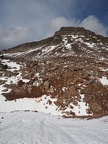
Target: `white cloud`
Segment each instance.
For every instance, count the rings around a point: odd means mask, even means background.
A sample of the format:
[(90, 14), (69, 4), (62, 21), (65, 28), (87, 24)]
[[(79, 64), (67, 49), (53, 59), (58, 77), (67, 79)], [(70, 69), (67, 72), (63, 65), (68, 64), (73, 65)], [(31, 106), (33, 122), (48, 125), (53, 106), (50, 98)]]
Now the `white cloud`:
[(75, 19), (69, 19), (71, 20), (64, 18), (66, 17), (58, 17), (56, 18), (51, 21), (52, 27), (53, 29), (53, 27), (58, 29), (59, 28), (62, 26), (73, 26), (77, 24), (77, 23)]
[(0, 45), (1, 49), (12, 47), (22, 43), (27, 42), (31, 40), (32, 42), (33, 38), (34, 30), (24, 27), (16, 27), (8, 29), (5, 29), (1, 27), (0, 30)]
[(98, 19), (94, 16), (91, 15), (81, 21), (79, 18), (78, 20), (74, 18), (72, 19), (67, 19), (64, 17), (58, 17), (52, 20), (50, 26), (50, 31), (51, 32), (47, 33), (51, 35), (52, 34), (61, 27), (64, 26), (71, 26), (80, 27), (84, 27), (84, 28), (92, 31), (96, 33), (97, 34), (104, 35), (102, 36), (107, 36), (108, 28), (102, 24), (99, 20), (100, 19)]
[(79, 25), (80, 26), (95, 32), (97, 34), (98, 34), (102, 35), (107, 36), (108, 28), (103, 25), (95, 16), (91, 15), (89, 16), (82, 21)]
[(68, 19), (64, 17), (57, 17), (53, 19), (52, 19), (50, 23), (49, 30), (47, 34), (47, 36), (53, 35), (55, 31), (59, 30), (61, 27), (65, 26), (69, 27), (67, 26), (78, 26), (79, 22), (80, 21), (75, 19), (75, 18), (72, 19)]

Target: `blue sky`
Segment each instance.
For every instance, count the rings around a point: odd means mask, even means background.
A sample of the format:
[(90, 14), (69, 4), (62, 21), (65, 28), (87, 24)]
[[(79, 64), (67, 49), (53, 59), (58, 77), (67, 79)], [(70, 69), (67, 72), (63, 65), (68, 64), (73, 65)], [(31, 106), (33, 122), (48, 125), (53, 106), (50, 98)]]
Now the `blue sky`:
[(108, 36), (108, 0), (0, 0), (0, 49), (5, 49), (27, 42), (40, 40), (53, 35), (55, 31), (59, 30), (61, 26), (70, 26), (85, 27), (85, 28), (93, 31), (98, 34), (100, 34), (104, 36)]

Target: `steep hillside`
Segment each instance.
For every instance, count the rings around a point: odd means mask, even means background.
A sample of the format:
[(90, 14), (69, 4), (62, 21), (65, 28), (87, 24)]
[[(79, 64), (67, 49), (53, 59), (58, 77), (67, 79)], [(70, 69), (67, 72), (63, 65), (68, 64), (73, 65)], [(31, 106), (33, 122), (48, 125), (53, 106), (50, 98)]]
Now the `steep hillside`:
[(67, 27), (63, 27), (55, 33), (53, 37), (37, 42), (33, 42), (24, 44), (1, 52), (5, 59), (1, 59), (0, 70), (1, 96), (1, 101), (0, 110), (3, 111), (3, 106), (6, 111), (23, 110), (43, 111), (52, 114), (60, 115), (66, 117), (100, 117), (104, 115), (108, 115), (108, 38), (96, 34), (83, 28)]

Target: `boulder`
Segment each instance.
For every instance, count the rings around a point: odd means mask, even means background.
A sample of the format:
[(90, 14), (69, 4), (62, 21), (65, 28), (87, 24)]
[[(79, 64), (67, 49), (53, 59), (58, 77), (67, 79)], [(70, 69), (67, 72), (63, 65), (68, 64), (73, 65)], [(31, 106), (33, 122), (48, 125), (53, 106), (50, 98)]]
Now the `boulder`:
[(18, 87), (22, 87), (24, 83), (22, 80), (19, 80), (17, 84)]
[(50, 83), (47, 81), (45, 81), (44, 84), (45, 89), (47, 89), (47, 91), (50, 87)]
[(54, 88), (51, 86), (48, 91), (50, 93), (54, 93)]
[(89, 103), (91, 104), (89, 105), (92, 112), (95, 113), (101, 113), (102, 109), (102, 107), (96, 102), (94, 101)]
[(28, 87), (28, 92), (31, 93), (32, 93), (33, 89), (33, 87)]

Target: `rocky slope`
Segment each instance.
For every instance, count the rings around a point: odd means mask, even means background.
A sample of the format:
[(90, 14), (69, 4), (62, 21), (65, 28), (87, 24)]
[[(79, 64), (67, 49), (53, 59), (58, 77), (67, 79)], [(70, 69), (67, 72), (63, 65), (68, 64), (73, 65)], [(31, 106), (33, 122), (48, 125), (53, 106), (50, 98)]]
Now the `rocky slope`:
[[(7, 91), (2, 94), (6, 97), (6, 101), (10, 101), (25, 98), (35, 98), (39, 101), (43, 101), (43, 97), (45, 94), (44, 100), (47, 99), (46, 103), (42, 103), (47, 110), (49, 105), (56, 106), (56, 110), (61, 112), (61, 115), (67, 117), (99, 117), (104, 115), (108, 115), (108, 38), (96, 34), (83, 28), (67, 27), (63, 27), (55, 33), (53, 37), (37, 42), (33, 42), (24, 44), (1, 52), (5, 58), (17, 63), (21, 68), (12, 70), (12, 67), (6, 67), (6, 60), (3, 64), (3, 59), (1, 62), (0, 75), (11, 79), (13, 76), (18, 78), (16, 82), (11, 81), (8, 85), (7, 79), (3, 79), (1, 78), (0, 82), (3, 86), (7, 88)], [(49, 100), (46, 98), (50, 96)], [(28, 81), (24, 81), (25, 78)]]

